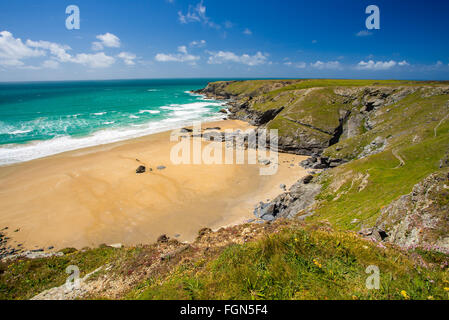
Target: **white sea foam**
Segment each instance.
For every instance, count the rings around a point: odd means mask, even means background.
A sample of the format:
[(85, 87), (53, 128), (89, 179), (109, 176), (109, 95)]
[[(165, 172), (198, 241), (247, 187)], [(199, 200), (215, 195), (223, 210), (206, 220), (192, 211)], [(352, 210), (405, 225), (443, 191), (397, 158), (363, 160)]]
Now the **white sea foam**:
[(0, 166), (37, 159), (65, 152), (100, 145), (126, 140), (160, 132), (166, 131), (192, 124), (188, 121), (199, 120), (206, 122), (215, 121), (222, 119), (219, 115), (206, 118), (197, 115), (196, 118), (189, 118), (187, 122), (185, 118), (170, 118), (159, 121), (152, 122), (142, 125), (135, 125), (128, 128), (120, 129), (106, 129), (98, 131), (89, 136), (78, 138), (67, 136), (57, 137), (51, 140), (39, 141), (22, 145), (7, 145), (0, 147)]
[(101, 112), (97, 113), (93, 113), (93, 115), (99, 116), (107, 114), (107, 112)]
[(8, 134), (15, 135), (16, 135), (28, 133), (32, 131), (33, 130), (18, 130), (11, 132)]
[[(170, 130), (192, 124), (192, 121), (200, 120), (204, 122), (220, 120), (223, 116), (218, 114), (210, 116), (205, 114), (212, 112), (211, 108), (222, 106), (226, 103), (217, 101), (209, 102), (201, 101), (184, 104), (173, 104), (161, 107), (157, 110), (141, 110), (138, 114), (149, 113), (160, 113), (160, 110), (170, 110), (167, 114), (167, 118), (157, 121), (152, 121), (145, 124), (130, 124), (130, 126), (125, 128), (109, 128), (97, 131), (88, 136), (82, 137), (72, 137), (68, 135), (62, 135), (49, 140), (37, 141), (26, 144), (13, 144), (0, 146), (0, 166), (41, 158), (69, 151), (126, 140), (146, 135)], [(77, 118), (51, 120), (44, 118), (39, 118), (31, 122), (25, 126), (12, 128), (7, 126), (0, 125), (0, 133), (6, 131), (5, 133), (15, 132), (17, 134), (21, 131), (25, 132), (32, 128), (34, 129), (38, 128), (40, 132), (52, 132), (57, 128), (61, 131), (65, 132), (70, 125), (74, 125), (74, 120), (76, 126), (84, 126), (88, 125), (87, 120), (75, 119)], [(128, 115), (129, 118), (138, 119), (139, 117), (135, 115)], [(105, 125), (114, 123), (110, 121), (102, 123)], [(106, 114), (102, 111), (101, 115)]]
[(158, 114), (162, 111), (156, 110), (141, 110), (137, 113), (142, 114), (147, 113), (154, 114)]

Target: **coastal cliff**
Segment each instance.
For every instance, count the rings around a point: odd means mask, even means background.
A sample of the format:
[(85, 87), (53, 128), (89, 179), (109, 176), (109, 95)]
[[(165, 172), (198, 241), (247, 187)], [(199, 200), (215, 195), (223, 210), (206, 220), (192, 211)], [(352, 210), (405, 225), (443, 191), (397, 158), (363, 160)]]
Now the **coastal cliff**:
[[(449, 237), (447, 225), (449, 214), (447, 187), (449, 182), (443, 170), (447, 169), (447, 155), (449, 143), (449, 83), (434, 82), (343, 80), (258, 80), (251, 81), (215, 82), (196, 92), (213, 98), (228, 99), (229, 103), (230, 118), (244, 120), (262, 128), (277, 129), (279, 133), (279, 149), (285, 152), (312, 156), (301, 165), (314, 170), (325, 170), (307, 179), (306, 185), (300, 181), (289, 191), (268, 203), (262, 203), (256, 210), (260, 216), (292, 217), (297, 215), (314, 219), (328, 219), (337, 226), (371, 236), (375, 232), (385, 234), (382, 240), (405, 246), (410, 244), (432, 246), (449, 249)], [(419, 189), (424, 198), (416, 203), (414, 195)], [(427, 197), (428, 190), (440, 190), (431, 199)], [(415, 225), (419, 219), (425, 219), (424, 226), (419, 227)], [(432, 183), (438, 175), (438, 189)], [(416, 223), (405, 222), (413, 219)]]
[[(349, 80), (259, 80), (215, 82), (196, 92), (210, 98), (228, 100), (229, 118), (245, 120), (260, 128), (277, 129), (279, 133), (279, 150), (310, 157), (300, 164), (309, 170), (309, 175), (301, 178), (290, 188), (273, 199), (257, 205), (254, 211), (258, 223), (248, 223), (213, 231), (207, 228), (200, 230), (196, 240), (188, 244), (163, 236), (154, 244), (126, 248), (106, 246), (94, 249), (66, 249), (53, 256), (24, 257), (0, 263), (0, 298), (15, 299), (85, 299), (93, 298), (126, 299), (417, 299), (448, 299), (449, 281), (447, 275), (449, 264), (449, 82), (431, 82)], [(64, 267), (77, 264), (82, 269), (83, 283), (78, 291), (65, 292), (63, 286), (65, 279)], [(367, 266), (379, 266), (381, 286), (379, 290), (369, 290), (365, 285)]]

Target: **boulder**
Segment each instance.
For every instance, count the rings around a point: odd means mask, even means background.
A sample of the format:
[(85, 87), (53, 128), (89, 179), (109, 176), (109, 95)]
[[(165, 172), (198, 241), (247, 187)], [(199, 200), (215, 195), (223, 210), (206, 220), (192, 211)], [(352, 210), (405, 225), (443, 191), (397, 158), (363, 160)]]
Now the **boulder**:
[(165, 235), (161, 235), (157, 240), (158, 243), (167, 243), (169, 241), (169, 237), (168, 236), (164, 234)]
[(142, 165), (140, 166), (136, 169), (136, 174), (141, 174), (146, 172), (146, 167)]

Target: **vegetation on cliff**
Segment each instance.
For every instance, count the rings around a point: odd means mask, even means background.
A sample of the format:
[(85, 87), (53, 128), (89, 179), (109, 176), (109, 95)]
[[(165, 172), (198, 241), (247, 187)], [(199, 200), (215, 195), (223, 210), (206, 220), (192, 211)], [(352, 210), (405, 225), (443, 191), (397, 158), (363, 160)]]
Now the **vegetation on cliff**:
[[(220, 99), (229, 99), (231, 117), (246, 120), (258, 126), (279, 130), (280, 150), (312, 156), (303, 165), (309, 167), (312, 174), (262, 208), (279, 219), (263, 224), (246, 224), (214, 231), (202, 229), (196, 241), (187, 245), (162, 237), (157, 244), (117, 249), (107, 247), (69, 252), (63, 256), (35, 260), (25, 259), (0, 263), (0, 298), (23, 299), (64, 283), (66, 277), (65, 268), (70, 264), (80, 265), (83, 275), (102, 267), (100, 271), (84, 284), (77, 298), (171, 299), (449, 299), (449, 84), (441, 82), (354, 80), (257, 80), (216, 82), (198, 92)], [(371, 265), (379, 269), (380, 287), (376, 291), (366, 288), (367, 270)]]

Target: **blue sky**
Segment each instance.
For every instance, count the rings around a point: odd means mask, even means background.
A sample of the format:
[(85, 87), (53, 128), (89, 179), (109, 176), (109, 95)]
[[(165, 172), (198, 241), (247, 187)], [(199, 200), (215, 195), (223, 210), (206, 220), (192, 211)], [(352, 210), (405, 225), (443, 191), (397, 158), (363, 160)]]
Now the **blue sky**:
[[(193, 77), (214, 78), (323, 78), (428, 79), (449, 80), (449, 1), (381, 0), (322, 0), (318, 1), (256, 0), (76, 0), (0, 0), (0, 81), (73, 80), (141, 78), (189, 78)], [(366, 30), (365, 21), (368, 16), (365, 12), (367, 5), (377, 5), (380, 10), (380, 30)], [(66, 29), (66, 8), (71, 4), (80, 8), (80, 30)]]

